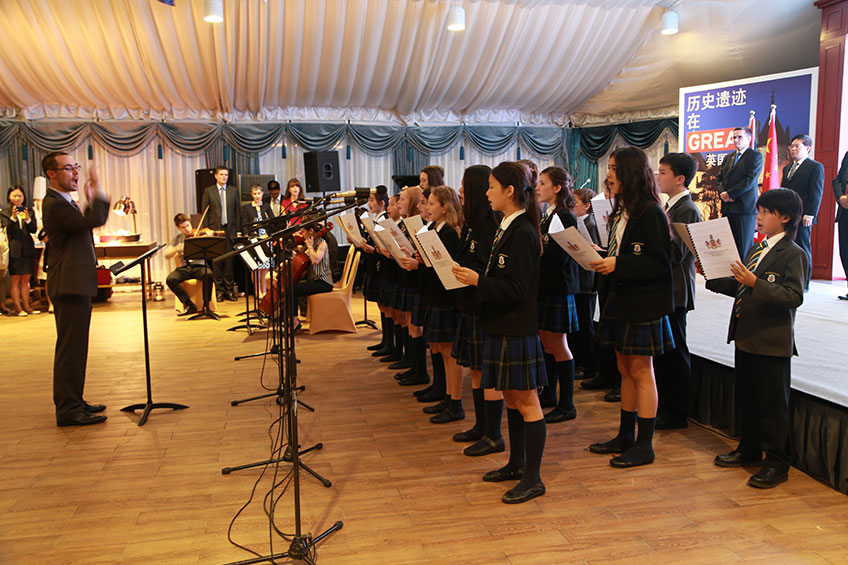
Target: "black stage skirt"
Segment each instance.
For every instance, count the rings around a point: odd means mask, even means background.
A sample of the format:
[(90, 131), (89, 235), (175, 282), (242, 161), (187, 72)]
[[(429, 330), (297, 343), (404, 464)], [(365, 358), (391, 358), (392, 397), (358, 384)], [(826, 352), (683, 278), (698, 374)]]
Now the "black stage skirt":
[(561, 295), (539, 296), (537, 309), (539, 329), (556, 333), (571, 333), (577, 331), (579, 327), (577, 311), (573, 295)]
[(425, 334), (429, 343), (452, 343), (455, 338), (459, 316), (458, 312), (454, 306), (430, 306), (428, 309), (429, 312), (425, 330)]
[(415, 291), (412, 298), (412, 302), (410, 318), (410, 323), (414, 326), (423, 327), (428, 323), (429, 307), (425, 304), (423, 302), (420, 292)]
[(544, 360), (544, 352), (537, 333), (532, 336), (505, 336), (485, 335), (483, 346), (482, 387), (499, 390), (532, 390), (548, 384)]
[(478, 315), (471, 315), (460, 312), (459, 321), (451, 352), (452, 357), (456, 359), (457, 364), (464, 367), (468, 367), (472, 370), (481, 371), (483, 363), (483, 354), (482, 356), (484, 336), (481, 323)]
[(626, 355), (636, 355), (651, 356), (660, 355), (675, 348), (671, 327), (667, 315), (652, 321), (634, 323), (618, 321), (616, 313), (616, 294), (611, 291), (601, 312), (598, 333), (600, 345), (609, 348), (614, 348), (616, 352)]

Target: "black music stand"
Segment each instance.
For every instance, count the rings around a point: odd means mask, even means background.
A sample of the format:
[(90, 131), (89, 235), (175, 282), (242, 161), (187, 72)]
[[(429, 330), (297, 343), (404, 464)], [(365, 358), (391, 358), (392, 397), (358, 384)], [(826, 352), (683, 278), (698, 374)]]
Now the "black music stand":
[[(227, 252), (226, 238), (219, 236), (200, 236), (185, 239), (184, 243), (183, 260), (203, 260), (206, 266), (212, 271), (210, 260)], [(199, 319), (205, 317), (217, 320), (220, 320), (220, 316), (210, 310), (209, 303), (209, 299), (211, 292), (204, 287), (203, 299), (203, 306), (200, 312), (190, 317), (189, 320)], [(210, 272), (210, 277), (214, 275)], [(205, 280), (203, 284), (207, 284)]]
[[(152, 394), (149, 355), (149, 347), (146, 302), (147, 298), (146, 293), (143, 289), (142, 293), (142, 307), (146, 384), (147, 399), (146, 403), (133, 404), (120, 409), (125, 412), (134, 412), (140, 409), (144, 409), (137, 426), (143, 426), (146, 422), (151, 411), (158, 408), (168, 408), (176, 410), (188, 408), (187, 405), (172, 403), (153, 403)], [(166, 245), (162, 244), (148, 251), (125, 266), (122, 262), (115, 263), (110, 269), (115, 276), (137, 265), (141, 265), (141, 277), (142, 281), (146, 280), (146, 261)]]
[[(254, 282), (254, 308), (250, 309), (249, 294), (246, 288), (245, 295), (245, 311), (237, 315), (246, 317), (239, 321), (245, 323), (228, 328), (227, 331), (236, 331), (242, 329), (247, 329), (248, 335), (252, 335), (256, 331), (267, 328), (262, 320), (258, 305), (258, 299), (256, 286)], [(244, 268), (245, 280), (249, 282), (255, 269), (251, 267), (244, 255), (249, 251), (245, 251), (242, 253), (238, 253)], [(243, 237), (236, 237), (234, 244), (234, 249), (239, 249), (244, 246), (245, 242), (250, 243), (250, 239)], [(251, 317), (252, 313), (256, 317), (256, 321), (251, 326)]]
[(367, 306), (368, 300), (365, 292), (370, 278), (366, 273), (363, 278), (363, 291), (364, 319), (355, 322), (355, 326), (365, 325), (375, 330), (377, 329), (376, 323), (368, 318)]

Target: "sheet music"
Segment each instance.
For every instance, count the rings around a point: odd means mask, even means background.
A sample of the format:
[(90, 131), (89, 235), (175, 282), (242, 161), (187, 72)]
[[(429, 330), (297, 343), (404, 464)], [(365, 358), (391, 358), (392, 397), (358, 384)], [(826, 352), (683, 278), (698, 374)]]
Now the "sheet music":
[(577, 229), (580, 234), (587, 240), (591, 242), (592, 238), (585, 223), (585, 218), (589, 215), (587, 214), (582, 216), (576, 217), (577, 223)]
[(422, 229), (426, 230), (420, 217), (417, 215), (402, 220), (411, 236), (412, 242), (415, 246), (426, 267), (433, 267), (423, 248), (417, 236), (418, 232)]
[(594, 271), (589, 265), (595, 261), (603, 259), (592, 246), (591, 240), (582, 236), (574, 226), (564, 229), (559, 217), (555, 215), (553, 219), (548, 233), (584, 270)]
[(376, 227), (373, 221), (369, 216), (368, 212), (364, 212), (360, 217), (361, 221), (377, 247), (385, 251), (389, 251), (389, 249), (379, 236), (377, 236), (375, 229)]
[(729, 266), (740, 259), (727, 216), (715, 219), (691, 224), (674, 223), (673, 227), (693, 253), (700, 263), (701, 271), (707, 280), (724, 277), (733, 276)]
[[(455, 263), (439, 237), (435, 230), (427, 230), (423, 227), (416, 235), (431, 263), (433, 268), (446, 290), (451, 290), (464, 287), (469, 285), (459, 282), (453, 274), (452, 269)], [(452, 229), (446, 226), (442, 229)]]
[(347, 237), (349, 242), (356, 246), (361, 246), (366, 243), (362, 237), (359, 230), (355, 215), (352, 211), (348, 211), (338, 216), (341, 226)]
[(602, 248), (607, 248), (609, 243), (609, 218), (612, 212), (613, 206), (613, 201), (608, 199), (601, 193), (591, 200), (592, 210), (599, 233)]
[(376, 225), (374, 229), (374, 234), (382, 243), (391, 255), (400, 266), (400, 260), (408, 256), (398, 245), (388, 230), (387, 230), (380, 225)]
[(390, 219), (386, 219), (377, 223), (389, 232), (391, 236), (399, 247), (406, 252), (405, 255), (411, 257), (415, 250), (413, 245), (404, 234), (397, 223)]

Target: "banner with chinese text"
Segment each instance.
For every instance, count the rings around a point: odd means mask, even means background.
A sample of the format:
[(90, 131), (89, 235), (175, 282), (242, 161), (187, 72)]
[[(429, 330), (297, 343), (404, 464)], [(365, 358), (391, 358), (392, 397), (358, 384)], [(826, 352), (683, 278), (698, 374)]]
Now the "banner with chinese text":
[(732, 128), (749, 125), (752, 110), (756, 119), (754, 137), (758, 150), (764, 153), (768, 139), (770, 106), (775, 103), (779, 170), (789, 161), (788, 146), (793, 136), (804, 133), (815, 139), (815, 110), (818, 68), (810, 68), (797, 71), (679, 89), (679, 151), (690, 153), (698, 163), (698, 172), (690, 188), (692, 198), (705, 219), (718, 218), (720, 207), (716, 179), (725, 156), (735, 149), (732, 138)]

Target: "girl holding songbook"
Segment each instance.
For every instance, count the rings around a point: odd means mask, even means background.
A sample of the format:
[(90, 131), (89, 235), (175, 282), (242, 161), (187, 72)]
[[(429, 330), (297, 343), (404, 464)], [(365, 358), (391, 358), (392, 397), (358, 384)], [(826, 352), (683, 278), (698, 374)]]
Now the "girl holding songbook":
[[(459, 320), (451, 352), (458, 365), (470, 368), (475, 418), (475, 423), (471, 429), (453, 435), (453, 441), (472, 443), (462, 451), (466, 456), (480, 456), (505, 451), (505, 444), (501, 432), (502, 415), (504, 402), (502, 393), (493, 389), (484, 390), (481, 383), (483, 362), (482, 353), (484, 337), (481, 316), (481, 303), (476, 294), (476, 286), (457, 289), (457, 306), (459, 313)], [(462, 266), (483, 274), (487, 264), (498, 223), (486, 195), (491, 168), (484, 165), (474, 165), (466, 169), (461, 183), (460, 196), (463, 207), (464, 222), (459, 255), (454, 259)]]
[[(381, 269), (380, 256), (375, 253), (374, 242), (370, 241), (370, 237), (365, 230), (361, 230), (366, 241), (360, 247), (365, 255), (366, 278), (365, 293), (366, 299), (377, 303), (380, 310), (382, 337), (380, 343), (366, 347), (370, 351), (379, 351), (393, 342), (394, 325), (390, 318), (385, 314), (381, 299), (381, 283), (379, 275)], [(387, 188), (383, 185), (378, 185), (375, 192), (369, 194), (368, 207), (369, 212), (377, 222), (381, 221), (386, 218), (386, 208), (388, 204)]]
[(657, 393), (651, 357), (674, 347), (668, 315), (673, 311), (670, 229), (661, 202), (655, 176), (643, 151), (632, 146), (615, 150), (610, 156), (607, 177), (614, 204), (609, 223), (609, 244), (605, 257), (591, 264), (592, 268), (602, 275), (599, 293), (602, 305), (599, 335), (600, 345), (614, 348), (622, 378), (620, 424), (618, 434), (610, 440), (589, 445), (589, 451), (604, 454), (620, 454), (610, 460), (610, 466), (624, 468), (652, 463), (654, 459), (652, 442), (657, 406)]
[[(548, 383), (540, 400), (543, 406), (556, 406), (545, 417), (546, 422), (553, 423), (574, 419), (576, 415), (576, 409), (573, 403), (574, 370), (573, 357), (567, 342), (567, 334), (578, 329), (577, 311), (574, 296), (579, 290), (579, 266), (548, 233), (556, 217), (565, 229), (576, 225), (576, 219), (572, 211), (575, 205), (570, 175), (562, 167), (547, 167), (540, 173), (536, 191), (540, 201), (547, 205), (540, 227), (543, 240), (538, 295), (538, 310), (539, 334), (545, 353), (545, 360)], [(560, 390), (558, 402), (556, 395), (557, 382)]]
[(539, 208), (529, 169), (515, 162), (503, 162), (492, 170), (487, 195), (493, 210), (502, 212), (504, 216), (496, 233), (486, 267), (481, 274), (468, 267), (455, 266), (453, 272), (460, 282), (475, 286), (482, 305), (484, 333), (482, 374), (481, 383), (484, 388), (502, 391), (507, 407), (510, 453), (506, 466), (485, 474), (482, 479), (487, 482), (520, 481), (502, 497), (504, 503), (522, 503), (544, 494), (545, 487), (540, 478), (540, 468), (546, 434), (545, 423), (536, 388), (547, 384), (542, 347), (538, 336), (537, 309), (541, 239), (539, 231)]
[[(381, 349), (373, 352), (371, 356), (384, 358), (388, 357), (393, 358), (399, 348), (402, 355), (403, 342), (403, 329), (399, 322), (399, 315), (394, 308), (397, 297), (399, 267), (391, 256), (387, 256), (381, 251), (376, 248), (376, 243), (372, 242), (375, 246), (375, 256), (378, 262), (378, 278), (380, 287), (379, 308), (386, 321), (388, 327), (384, 332), (384, 337), (386, 341)], [(385, 217), (394, 221), (399, 221), (398, 206), (399, 195), (394, 195), (389, 198), (386, 206)]]

